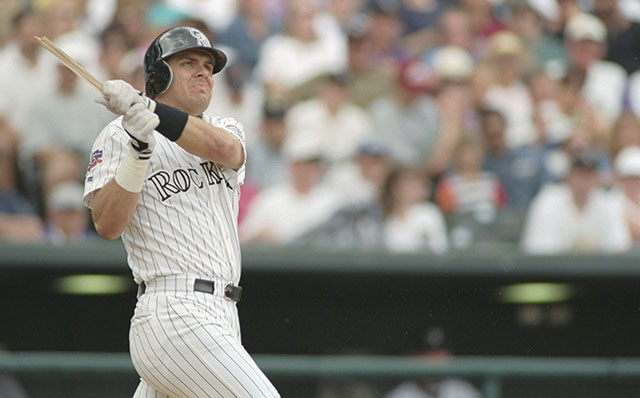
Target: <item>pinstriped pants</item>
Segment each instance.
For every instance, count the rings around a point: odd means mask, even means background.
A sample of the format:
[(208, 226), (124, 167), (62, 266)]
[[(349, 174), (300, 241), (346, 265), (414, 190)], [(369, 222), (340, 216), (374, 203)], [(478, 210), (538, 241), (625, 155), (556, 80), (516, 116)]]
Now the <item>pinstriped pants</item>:
[(254, 397), (279, 397), (278, 393), (241, 344), (236, 303), (214, 295), (198, 292), (148, 293), (140, 297), (131, 321), (130, 336), (130, 350), (133, 364), (142, 379), (133, 398), (155, 398)]

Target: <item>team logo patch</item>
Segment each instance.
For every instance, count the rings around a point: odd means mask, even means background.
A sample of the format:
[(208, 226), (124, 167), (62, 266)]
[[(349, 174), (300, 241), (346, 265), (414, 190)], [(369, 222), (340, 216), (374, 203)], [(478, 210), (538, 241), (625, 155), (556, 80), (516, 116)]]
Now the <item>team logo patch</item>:
[(197, 30), (193, 29), (190, 29), (189, 31), (191, 35), (195, 38), (199, 46), (206, 47), (211, 47), (211, 45), (209, 41), (202, 33)]
[(103, 151), (101, 150), (96, 150), (91, 154), (88, 167), (87, 169), (87, 173), (88, 173), (96, 166), (102, 162)]

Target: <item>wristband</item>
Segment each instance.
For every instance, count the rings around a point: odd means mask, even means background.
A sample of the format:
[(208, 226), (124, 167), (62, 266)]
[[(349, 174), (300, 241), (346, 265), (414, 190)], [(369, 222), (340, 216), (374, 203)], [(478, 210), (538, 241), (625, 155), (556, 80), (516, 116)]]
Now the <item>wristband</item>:
[(116, 183), (126, 190), (133, 193), (140, 193), (146, 177), (148, 167), (150, 162), (149, 158), (143, 159), (139, 159), (137, 155), (133, 152), (135, 151), (132, 147), (127, 153), (116, 173), (115, 178)]
[(158, 115), (160, 122), (156, 129), (160, 133), (172, 141), (176, 141), (181, 135), (188, 120), (189, 114), (178, 109), (168, 105), (156, 102), (154, 113)]

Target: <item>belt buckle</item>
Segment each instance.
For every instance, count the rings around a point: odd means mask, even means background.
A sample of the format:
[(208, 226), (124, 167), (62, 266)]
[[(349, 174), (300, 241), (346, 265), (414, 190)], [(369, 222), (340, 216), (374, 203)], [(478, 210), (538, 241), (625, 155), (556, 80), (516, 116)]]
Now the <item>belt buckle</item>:
[(224, 290), (224, 297), (225, 299), (230, 301), (239, 302), (242, 294), (242, 287), (233, 285), (232, 283), (229, 283), (225, 285)]

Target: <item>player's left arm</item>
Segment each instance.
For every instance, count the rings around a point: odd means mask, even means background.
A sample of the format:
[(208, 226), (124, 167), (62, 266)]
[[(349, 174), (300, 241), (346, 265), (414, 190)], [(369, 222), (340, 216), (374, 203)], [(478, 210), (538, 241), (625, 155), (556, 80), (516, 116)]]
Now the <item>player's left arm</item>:
[(243, 165), (245, 156), (241, 141), (230, 132), (222, 128), (216, 127), (211, 125), (200, 118), (189, 115), (183, 130), (179, 137), (175, 142), (188, 152), (221, 165), (225, 167), (237, 170)]

